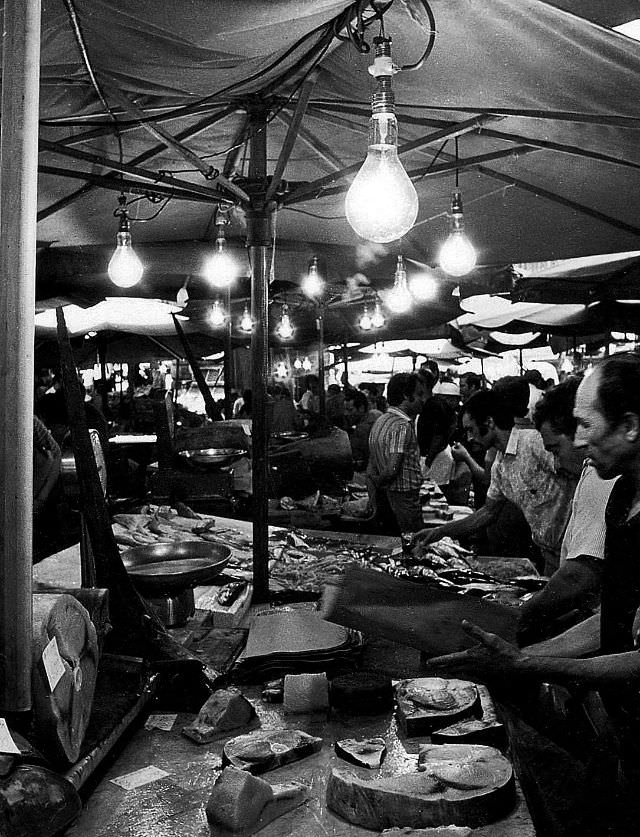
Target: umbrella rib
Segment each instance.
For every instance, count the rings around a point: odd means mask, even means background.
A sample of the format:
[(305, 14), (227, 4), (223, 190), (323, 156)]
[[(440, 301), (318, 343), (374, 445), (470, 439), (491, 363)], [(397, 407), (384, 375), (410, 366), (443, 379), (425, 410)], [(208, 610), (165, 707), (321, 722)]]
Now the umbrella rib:
[[(173, 136), (162, 128), (155, 122), (145, 122), (141, 125), (145, 130), (180, 154), (188, 163), (192, 165), (208, 180), (214, 182), (232, 194), (243, 203), (249, 203), (250, 199), (246, 192), (227, 179), (215, 169)], [(132, 102), (111, 81), (101, 81), (111, 97), (115, 98), (128, 113), (136, 118), (145, 117), (145, 112)]]
[[(211, 189), (160, 173), (147, 170), (134, 165), (119, 162), (97, 155), (84, 152), (77, 149), (71, 149), (53, 142), (40, 139), (38, 144), (41, 149), (108, 168), (115, 172), (126, 174), (148, 180), (152, 183), (161, 183), (188, 191), (207, 196), (215, 195)], [(230, 205), (232, 200), (226, 200)]]
[[(345, 165), (343, 161), (334, 153), (330, 147), (323, 143), (311, 132), (301, 125), (298, 130), (298, 135), (301, 141), (307, 145), (336, 171), (342, 169)], [(281, 112), (275, 117), (287, 125), (291, 124), (289, 115)]]
[(293, 149), (302, 122), (304, 118), (310, 97), (318, 78), (318, 71), (314, 69), (305, 80), (301, 86), (297, 100), (297, 103), (276, 163), (275, 168), (265, 195), (265, 203), (271, 201), (275, 196)]
[(483, 166), (476, 166), (477, 171), (491, 178), (499, 180), (539, 196), (588, 216), (592, 217), (618, 229), (638, 235), (640, 231), (640, 227), (632, 225), (614, 217), (564, 197), (558, 194), (517, 178), (497, 172)]
[[(404, 143), (398, 147), (398, 155), (421, 148), (432, 143), (462, 135), (479, 129), (487, 121), (491, 121), (498, 117), (488, 116), (482, 116), (477, 118), (473, 118), (414, 140)], [(320, 178), (296, 190), (282, 202), (285, 206), (305, 200), (311, 195), (315, 195), (324, 190), (324, 186), (329, 185), (359, 170), (362, 165), (361, 160), (338, 171)]]
[(228, 196), (211, 192), (209, 197), (195, 192), (187, 192), (159, 184), (152, 185), (135, 181), (128, 181), (120, 178), (96, 175), (71, 169), (42, 165), (38, 165), (38, 171), (44, 174), (75, 179), (85, 180), (88, 184), (114, 191), (146, 195), (152, 193), (181, 200), (200, 202), (209, 204), (224, 202), (229, 203)]
[[(59, 200), (39, 212), (37, 216), (38, 221), (44, 220), (97, 188), (99, 184), (91, 183), (85, 183), (81, 188)], [(235, 108), (230, 107), (219, 113), (204, 119), (176, 135), (176, 139), (181, 140), (194, 136), (234, 112)], [(150, 148), (130, 161), (129, 165), (133, 166), (145, 162), (160, 153), (167, 147), (165, 143), (161, 143)]]

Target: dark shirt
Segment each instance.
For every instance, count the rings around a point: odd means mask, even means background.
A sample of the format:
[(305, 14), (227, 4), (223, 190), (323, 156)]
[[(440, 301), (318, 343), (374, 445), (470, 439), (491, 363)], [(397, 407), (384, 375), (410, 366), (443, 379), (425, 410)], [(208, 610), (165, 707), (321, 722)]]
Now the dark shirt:
[(636, 611), (640, 604), (640, 512), (627, 521), (628, 514), (632, 504), (635, 491), (631, 480), (623, 475), (613, 487), (608, 503), (605, 517), (607, 529), (605, 547), (605, 559), (603, 567), (601, 607), (601, 654), (619, 653), (633, 650), (632, 625)]
[(421, 456), (428, 456), (434, 437), (443, 437), (443, 443), (440, 448), (432, 453), (440, 452), (448, 442), (451, 426), (455, 413), (454, 409), (440, 396), (434, 395), (425, 402), (417, 421), (417, 438)]

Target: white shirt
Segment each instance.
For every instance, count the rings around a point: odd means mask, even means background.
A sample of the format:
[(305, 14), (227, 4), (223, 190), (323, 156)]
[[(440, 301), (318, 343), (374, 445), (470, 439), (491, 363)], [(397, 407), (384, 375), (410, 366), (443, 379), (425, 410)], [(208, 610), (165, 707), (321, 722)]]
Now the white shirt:
[(618, 477), (606, 480), (600, 478), (592, 464), (585, 464), (572, 501), (571, 514), (563, 539), (560, 556), (560, 563), (582, 555), (603, 559), (606, 533), (605, 512), (610, 493)]

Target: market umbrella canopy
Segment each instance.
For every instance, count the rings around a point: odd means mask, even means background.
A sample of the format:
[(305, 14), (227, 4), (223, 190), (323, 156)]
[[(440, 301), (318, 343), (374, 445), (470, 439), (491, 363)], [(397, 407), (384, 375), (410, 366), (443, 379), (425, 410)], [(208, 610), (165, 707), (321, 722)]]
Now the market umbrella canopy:
[[(342, 2), (244, 2), (192, 0), (187, 9), (179, 0), (142, 0), (126, 9), (115, 0), (48, 0), (42, 11), (41, 136), (38, 238), (52, 247), (102, 247), (102, 265), (75, 280), (83, 288), (93, 281), (107, 288), (106, 265), (115, 240), (117, 192), (142, 200), (130, 207), (134, 245), (165, 245), (167, 264), (146, 272), (148, 295), (168, 297), (154, 289), (155, 283), (180, 282), (192, 269), (175, 270), (176, 256), (188, 241), (213, 243), (216, 207), (234, 205), (226, 236), (241, 247), (245, 239), (244, 208), (255, 185), (249, 176), (249, 147), (256, 128), (249, 118), (258, 106), (265, 108), (268, 172), (276, 175), (270, 196), (277, 205), (277, 239), (355, 251), (361, 243), (344, 218), (344, 192), (365, 156), (372, 81), (367, 71), (372, 56), (359, 51), (378, 34), (379, 23), (370, 7)], [(407, 0), (384, 9), (385, 34), (392, 36), (395, 64), (419, 63), (432, 39), (428, 7), (435, 18), (436, 41), (420, 67), (393, 76), (402, 159), (417, 189), (420, 208), (414, 228), (400, 241), (378, 247), (365, 275), (381, 260), (400, 254), (433, 265), (447, 229), (447, 214), (457, 166), (464, 200), (467, 231), (477, 249), (480, 264), (500, 271), (509, 264), (633, 250), (638, 246), (640, 208), (638, 130), (640, 123), (640, 54), (637, 43), (610, 28), (635, 16), (635, 6), (627, 0), (599, 4), (565, 0), (554, 6), (540, 0), (490, 0), (476, 4)], [(355, 273), (355, 260), (336, 259), (331, 280), (344, 283)], [(297, 281), (309, 256), (302, 251), (286, 276)], [(59, 265), (47, 277), (54, 283)], [(458, 161), (453, 139), (458, 135)]]

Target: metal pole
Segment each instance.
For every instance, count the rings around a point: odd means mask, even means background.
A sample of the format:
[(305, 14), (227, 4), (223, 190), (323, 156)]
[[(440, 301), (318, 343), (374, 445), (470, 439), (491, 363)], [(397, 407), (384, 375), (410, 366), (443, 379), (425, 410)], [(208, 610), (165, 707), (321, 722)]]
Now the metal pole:
[(4, 4), (0, 157), (0, 544), (0, 714), (28, 711), (31, 707), (32, 627), (33, 397), (38, 135), (40, 39), (40, 0), (7, 0)]
[(326, 419), (326, 400), (325, 377), (324, 348), (324, 328), (323, 309), (320, 304), (316, 321), (318, 333), (318, 366), (319, 388), (319, 412), (322, 417)]
[(266, 190), (266, 110), (261, 102), (256, 102), (250, 113), (250, 154), (249, 179), (254, 191), (251, 207), (247, 212), (247, 244), (252, 271), (251, 282), (251, 314), (254, 325), (251, 337), (252, 383), (252, 480), (253, 502), (253, 601), (257, 603), (267, 601), (269, 597), (268, 548), (268, 444), (266, 406), (269, 349), (268, 344), (268, 284), (269, 278), (268, 253), (271, 246), (271, 220), (273, 209), (263, 203)]
[(225, 417), (228, 419), (232, 417), (232, 409), (233, 405), (231, 396), (232, 374), (232, 341), (231, 290), (228, 285), (225, 294), (225, 305), (228, 316), (225, 328), (224, 346), (223, 367)]

